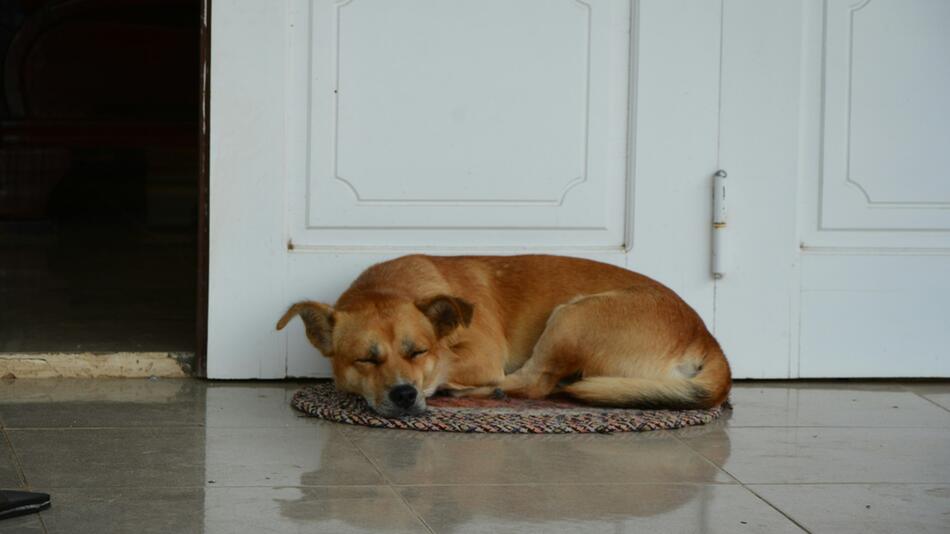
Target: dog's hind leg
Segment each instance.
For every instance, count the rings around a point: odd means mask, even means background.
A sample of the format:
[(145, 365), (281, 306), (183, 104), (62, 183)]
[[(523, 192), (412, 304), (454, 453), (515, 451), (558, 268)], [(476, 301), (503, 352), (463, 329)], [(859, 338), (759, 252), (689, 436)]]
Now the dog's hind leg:
[(484, 397), (498, 397), (504, 395), (513, 397), (530, 398), (534, 399), (544, 397), (553, 392), (557, 386), (561, 378), (559, 374), (539, 369), (531, 364), (531, 359), (522, 368), (507, 376), (496, 386), (485, 386), (463, 392), (461, 396)]
[(505, 376), (498, 385), (476, 388), (465, 394), (467, 396), (486, 397), (499, 396), (499, 392), (509, 396), (535, 399), (544, 397), (554, 392), (562, 380), (576, 374), (580, 369), (579, 364), (581, 353), (574, 342), (568, 340), (570, 332), (564, 329), (559, 318), (559, 311), (563, 306), (555, 310), (549, 319), (545, 329), (535, 345), (531, 356), (519, 370)]
[[(725, 356), (696, 313), (667, 290), (631, 288), (577, 298), (555, 309), (531, 356), (522, 369), (506, 377), (498, 386), (506, 395), (535, 398), (558, 392), (592, 404), (625, 407), (697, 408), (717, 405), (727, 398), (730, 384), (730, 372)], [(479, 388), (476, 394), (488, 397), (496, 388)], [(559, 387), (560, 381), (569, 377), (579, 379)]]

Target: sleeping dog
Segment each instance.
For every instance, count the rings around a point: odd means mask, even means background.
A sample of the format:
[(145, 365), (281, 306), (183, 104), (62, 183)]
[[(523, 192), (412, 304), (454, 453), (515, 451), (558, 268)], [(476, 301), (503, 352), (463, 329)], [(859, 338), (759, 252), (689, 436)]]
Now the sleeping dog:
[(297, 302), (276, 323), (279, 331), (296, 315), (304, 321), (308, 340), (331, 361), (337, 388), (363, 396), (374, 410), (387, 417), (417, 414), (426, 409), (426, 398), (440, 391), (458, 395), (538, 398), (557, 393), (591, 404), (620, 407), (685, 409), (712, 407), (725, 401), (731, 388), (731, 372), (723, 351), (695, 311), (670, 289), (645, 276), (615, 266), (582, 259), (547, 255), (446, 257), (411, 255), (374, 265), (360, 275), (333, 306), (313, 301)]

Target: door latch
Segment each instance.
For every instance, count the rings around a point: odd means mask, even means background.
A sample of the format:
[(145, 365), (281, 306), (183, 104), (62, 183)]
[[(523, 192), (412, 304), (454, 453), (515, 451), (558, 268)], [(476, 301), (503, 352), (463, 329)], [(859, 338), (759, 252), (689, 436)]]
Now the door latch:
[(726, 185), (727, 173), (723, 170), (718, 170), (713, 177), (713, 199), (711, 263), (712, 276), (716, 279), (722, 279), (726, 271), (726, 260), (727, 241), (726, 236), (727, 218)]

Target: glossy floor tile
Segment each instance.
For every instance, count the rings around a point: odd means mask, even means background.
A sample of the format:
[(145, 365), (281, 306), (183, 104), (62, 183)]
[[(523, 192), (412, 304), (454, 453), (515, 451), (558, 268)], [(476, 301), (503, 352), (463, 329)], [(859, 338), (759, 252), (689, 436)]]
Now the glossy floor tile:
[(204, 518), (204, 490), (198, 487), (104, 488), (89, 487), (85, 488), (50, 489), (52, 505), (50, 509), (41, 513), (48, 533), (92, 534), (103, 533), (141, 533), (145, 534), (174, 533), (190, 534), (203, 532)]
[(206, 433), (204, 465), (208, 480), (213, 480), (217, 486), (294, 486), (383, 484), (384, 480), (376, 469), (366, 458), (333, 424), (313, 421), (313, 426), (298, 428), (207, 428)]
[(850, 483), (938, 483), (950, 480), (950, 428), (864, 428), (788, 427), (784, 428), (733, 428), (722, 434), (710, 434), (693, 438), (684, 438), (684, 442), (720, 466), (742, 483), (820, 483), (827, 482)]
[(186, 486), (203, 486), (205, 481), (205, 431), (202, 427), (168, 427), (128, 428), (6, 430), (20, 459), (28, 483), (33, 487), (46, 488)]
[(181, 397), (189, 397), (194, 405), (204, 396), (207, 383), (191, 379), (113, 379), (109, 378), (87, 379), (61, 378), (31, 379), (16, 379), (0, 378), (0, 407), (5, 411), (12, 411), (15, 406), (34, 403), (39, 404), (50, 410), (61, 410), (69, 408), (68, 403), (96, 402), (113, 407), (131, 404), (137, 406), (161, 408)]
[[(715, 482), (732, 483), (731, 479), (714, 465), (685, 446), (669, 434), (664, 432), (605, 435), (487, 435), (443, 433), (431, 434), (408, 431), (377, 429), (359, 429), (348, 435), (365, 452), (392, 482), (399, 484), (489, 484), (526, 482), (551, 484), (592, 482), (613, 483), (675, 482)], [(723, 432), (722, 440), (729, 440)]]
[[(204, 391), (195, 381), (181, 379), (147, 380), (134, 380), (135, 388), (122, 383), (133, 381), (118, 379), (105, 379), (103, 384), (97, 384), (98, 380), (50, 379), (51, 386), (40, 386), (45, 379), (13, 380), (8, 387), (0, 387), (0, 419), (6, 428), (138, 427), (173, 426), (201, 426), (205, 420)], [(40, 387), (30, 388), (31, 383)]]
[(792, 516), (811, 532), (820, 533), (830, 533), (885, 534), (903, 532), (919, 534), (934, 534), (950, 532), (950, 484), (936, 485), (908, 485), (902, 484), (854, 485), (825, 484), (821, 485), (781, 485), (753, 486), (752, 489), (770, 502)]
[(928, 427), (933, 426), (950, 427), (950, 411), (945, 410), (924, 398), (895, 384), (874, 384), (856, 385), (849, 383), (826, 382), (813, 384), (777, 385), (769, 383), (756, 383), (736, 384), (730, 397), (735, 407), (729, 423), (731, 427), (749, 426), (769, 426), (892, 427)]
[(0, 520), (0, 533), (7, 534), (45, 534), (46, 532), (38, 514), (16, 517), (4, 520)]
[(311, 426), (318, 422), (291, 407), (290, 402), (294, 393), (301, 387), (300, 383), (275, 381), (262, 383), (244, 382), (224, 382), (207, 384), (205, 402), (205, 422), (208, 427), (232, 427), (237, 428), (256, 427), (267, 428), (293, 426)]
[(662, 485), (641, 484), (637, 485), (582, 485), (444, 486), (408, 487), (399, 489), (409, 503), (435, 532), (471, 533), (626, 532), (694, 532), (723, 533), (746, 532), (779, 533), (803, 531), (779, 512), (742, 487), (722, 485)]
[(0, 434), (0, 488), (16, 489), (22, 487), (22, 482), (17, 465), (13, 450), (5, 435)]
[(942, 407), (950, 412), (950, 384), (946, 383), (914, 383), (907, 386), (907, 389)]
[(733, 394), (734, 410), (712, 424), (673, 431), (616, 435), (488, 435), (436, 434), (346, 426), (303, 417), (289, 406), (292, 395), (304, 382), (216, 382), (186, 380), (0, 380), (0, 485), (50, 492), (54, 507), (37, 515), (0, 521), (0, 533), (173, 532), (189, 533), (330, 532), (801, 532), (947, 532), (950, 515), (950, 383), (758, 382), (738, 383)]
[(228, 534), (237, 532), (270, 533), (302, 533), (321, 532), (346, 534), (351, 532), (382, 533), (427, 533), (424, 525), (393, 489), (385, 486), (371, 487), (316, 487), (302, 488), (286, 487), (261, 490), (250, 488), (230, 488), (210, 489), (205, 492), (204, 532), (211, 534)]
[(139, 488), (119, 490), (112, 488), (65, 489), (56, 492), (56, 505), (42, 514), (49, 534), (152, 533), (216, 533), (377, 532), (427, 532), (415, 515), (390, 487), (376, 487), (308, 488), (281, 487), (273, 488)]

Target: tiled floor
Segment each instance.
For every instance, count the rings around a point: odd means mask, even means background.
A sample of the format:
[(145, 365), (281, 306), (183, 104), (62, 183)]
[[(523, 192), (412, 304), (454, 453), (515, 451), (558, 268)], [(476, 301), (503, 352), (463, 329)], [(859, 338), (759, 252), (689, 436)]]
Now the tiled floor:
[(190, 380), (0, 380), (0, 486), (32, 488), (52, 494), (53, 508), (38, 515), (0, 521), (0, 532), (98, 533), (283, 532), (760, 532), (950, 532), (950, 383), (740, 383), (734, 388), (732, 417), (711, 425), (668, 432), (615, 435), (536, 436), (431, 434), (343, 426), (300, 417), (287, 405), (295, 383), (219, 383)]

